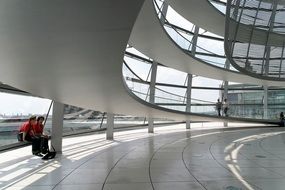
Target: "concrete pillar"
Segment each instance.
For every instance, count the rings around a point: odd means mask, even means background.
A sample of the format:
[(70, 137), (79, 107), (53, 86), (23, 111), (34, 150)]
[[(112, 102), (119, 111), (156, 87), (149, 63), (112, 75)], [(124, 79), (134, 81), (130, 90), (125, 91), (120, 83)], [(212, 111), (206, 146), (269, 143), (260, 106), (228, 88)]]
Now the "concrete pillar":
[[(189, 112), (187, 113), (191, 112), (191, 96), (192, 80), (192, 74), (188, 74), (187, 86), (187, 90), (186, 94), (187, 92), (186, 107), (186, 112)], [(189, 118), (187, 121), (186, 119), (186, 129), (190, 129), (191, 127), (191, 123)]]
[(150, 87), (149, 87), (150, 89), (149, 102), (153, 104), (155, 103), (155, 86), (156, 82), (157, 70), (157, 62), (154, 61), (152, 65), (151, 76)]
[(113, 140), (114, 128), (114, 114), (112, 113), (107, 113), (107, 124), (106, 135), (106, 139), (109, 140)]
[(152, 118), (148, 118), (148, 133), (154, 133), (154, 119)]
[[(224, 99), (228, 99), (228, 81), (224, 81)], [(225, 67), (228, 71), (230, 68), (230, 61), (227, 59), (225, 63)], [(224, 122), (224, 127), (228, 127), (228, 122), (226, 122), (228, 121)], [(227, 101), (228, 103), (228, 100)]]
[[(158, 66), (157, 62), (154, 61), (152, 65), (151, 75), (150, 88), (150, 92), (149, 101), (151, 104), (155, 104), (155, 88), (157, 72), (157, 64)], [(153, 133), (154, 131), (154, 122), (153, 118), (148, 118), (148, 131), (149, 133)]]
[[(192, 74), (188, 73), (187, 79), (188, 77), (187, 84), (187, 89), (186, 96), (187, 94), (186, 103), (186, 112), (191, 112), (191, 97), (192, 81)], [(197, 43), (199, 32), (199, 27), (195, 26), (194, 33), (192, 40), (191, 53), (194, 57), (195, 56)], [(191, 128), (191, 124), (190, 119), (187, 119), (186, 122), (186, 129), (190, 129)]]
[(190, 119), (187, 119), (186, 122), (186, 129), (191, 129), (191, 123)]
[(54, 101), (53, 105), (52, 120), (51, 138), (51, 144), (57, 153), (62, 153), (62, 139), (63, 127), (64, 109), (64, 104)]
[(264, 119), (268, 119), (268, 87), (266, 84), (264, 87), (264, 93), (263, 104), (264, 112), (263, 117)]

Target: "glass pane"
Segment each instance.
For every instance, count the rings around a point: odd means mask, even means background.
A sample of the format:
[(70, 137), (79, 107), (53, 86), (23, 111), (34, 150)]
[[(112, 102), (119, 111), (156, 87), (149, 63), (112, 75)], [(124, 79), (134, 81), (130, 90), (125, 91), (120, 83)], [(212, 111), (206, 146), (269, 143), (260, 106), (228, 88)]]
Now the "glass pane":
[(158, 66), (157, 71), (157, 77), (156, 82), (159, 83), (163, 83), (179, 85), (184, 85), (186, 79), (187, 73), (183, 72), (170, 68), (166, 67)]

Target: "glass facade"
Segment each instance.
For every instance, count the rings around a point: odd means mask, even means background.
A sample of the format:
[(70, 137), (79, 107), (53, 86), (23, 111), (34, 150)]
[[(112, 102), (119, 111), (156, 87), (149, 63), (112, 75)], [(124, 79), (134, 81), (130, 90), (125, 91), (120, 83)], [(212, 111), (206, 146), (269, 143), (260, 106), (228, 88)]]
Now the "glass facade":
[[(269, 88), (268, 93), (268, 97), (267, 99), (268, 105), (267, 109), (264, 109), (264, 99), (265, 95), (262, 87), (255, 86), (235, 85), (229, 85), (230, 90), (228, 92), (228, 99), (231, 104), (229, 112), (230, 114), (242, 117), (254, 118), (263, 119), (266, 111), (269, 119), (278, 119), (280, 112), (284, 112), (285, 108), (285, 89)], [(238, 90), (234, 90), (234, 88), (239, 88)], [(258, 90), (254, 90), (254, 88), (258, 88)], [(249, 88), (249, 90), (246, 89)]]

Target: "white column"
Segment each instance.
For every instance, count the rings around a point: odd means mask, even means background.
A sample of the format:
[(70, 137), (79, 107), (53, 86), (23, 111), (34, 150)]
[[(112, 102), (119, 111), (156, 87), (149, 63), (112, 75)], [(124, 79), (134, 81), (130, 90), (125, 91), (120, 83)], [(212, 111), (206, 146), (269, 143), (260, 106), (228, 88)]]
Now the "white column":
[[(153, 61), (151, 73), (150, 90), (149, 102), (152, 104), (156, 103), (155, 102), (155, 87), (157, 71), (157, 62)], [(149, 133), (153, 133), (154, 131), (154, 122), (153, 118), (150, 118), (149, 116), (148, 121), (148, 131)]]
[(148, 133), (154, 133), (154, 119), (149, 117), (148, 120)]
[(57, 153), (61, 153), (62, 151), (62, 139), (63, 127), (64, 109), (64, 104), (54, 101), (53, 106), (52, 121), (51, 138), (51, 144)]
[[(192, 80), (192, 74), (188, 73), (187, 89), (187, 93), (186, 106), (186, 112), (191, 112), (191, 96)], [(194, 57), (195, 56), (197, 43), (199, 32), (199, 27), (195, 26), (194, 33), (192, 40), (191, 53)], [(190, 119), (187, 119), (186, 122), (186, 129), (190, 129), (191, 128), (191, 124)]]
[(268, 118), (268, 87), (266, 84), (264, 87), (264, 94), (263, 103), (264, 113), (263, 118), (266, 119)]
[[(192, 80), (192, 74), (188, 74), (187, 88), (187, 92), (186, 107), (186, 112), (189, 112), (187, 113), (191, 112), (191, 96)], [(186, 119), (186, 129), (190, 129), (191, 127), (191, 123), (189, 118), (187, 121)]]
[(107, 113), (107, 124), (106, 135), (106, 139), (109, 140), (113, 140), (114, 126), (114, 114), (112, 113)]
[[(227, 103), (228, 101), (228, 81), (224, 81), (224, 99), (227, 99)], [(230, 68), (230, 61), (227, 59), (225, 63), (225, 68), (229, 70)], [(228, 122), (224, 122), (224, 127), (228, 127)]]
[[(228, 95), (228, 81), (224, 81), (224, 98), (225, 100), (226, 98), (228, 103), (228, 99), (227, 99)], [(224, 123), (224, 127), (228, 127), (228, 123), (226, 120)]]

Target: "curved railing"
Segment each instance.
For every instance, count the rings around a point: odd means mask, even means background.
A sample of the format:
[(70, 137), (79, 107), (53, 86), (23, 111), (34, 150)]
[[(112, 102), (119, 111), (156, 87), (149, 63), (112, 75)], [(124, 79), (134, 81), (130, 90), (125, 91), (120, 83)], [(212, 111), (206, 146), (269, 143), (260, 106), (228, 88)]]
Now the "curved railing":
[[(277, 1), (275, 2), (276, 6), (275, 10), (274, 9), (274, 5), (273, 1), (247, 0), (237, 0), (239, 1), (234, 0), (236, 1), (231, 1), (231, 5), (235, 7), (239, 7), (237, 11), (235, 16), (240, 15), (242, 9), (244, 10), (239, 22), (246, 25), (253, 25), (256, 27), (255, 28), (267, 31), (270, 27), (270, 22), (274, 23), (273, 24), (272, 32), (276, 33), (283, 34), (285, 33), (285, 23), (283, 19), (285, 15), (285, 12), (284, 3), (281, 3), (281, 1)], [(226, 1), (218, 0), (208, 0), (215, 8), (225, 15), (226, 15), (226, 9), (227, 5)], [(273, 9), (276, 14), (276, 16), (274, 20), (270, 20), (271, 16), (272, 18), (272, 13)], [(237, 21), (239, 20), (233, 19)], [(236, 4), (238, 3), (239, 5)]]
[[(278, 119), (278, 114), (285, 108), (285, 104), (275, 103), (269, 102), (268, 108), (264, 110), (263, 100), (261, 99), (252, 103), (238, 103), (234, 101), (230, 101), (230, 105), (229, 114), (230, 117), (245, 118), (264, 119), (264, 112), (268, 112), (268, 117), (265, 119)], [(183, 85), (179, 85), (167, 84), (156, 83), (155, 88), (155, 105), (164, 108), (171, 110), (181, 111), (186, 113), (186, 92), (187, 86)], [(138, 97), (144, 101), (149, 103), (149, 93), (150, 83), (148, 79), (142, 79), (138, 74), (134, 72), (130, 65), (125, 60), (123, 66), (123, 75), (126, 83), (129, 89), (134, 95)], [(216, 102), (199, 99), (191, 98), (191, 113), (195, 113), (209, 115), (217, 115), (216, 106)], [(248, 88), (232, 88), (228, 91), (242, 91), (253, 90), (262, 93), (262, 88), (258, 87), (252, 87)], [(140, 64), (151, 64), (152, 61), (141, 60)], [(218, 94), (225, 89), (221, 88), (213, 88), (213, 90), (216, 90)], [(166, 86), (168, 90), (161, 89), (159, 86)], [(203, 89), (203, 87), (194, 87), (193, 85), (192, 89)], [(176, 89), (181, 89), (180, 93), (172, 93), (178, 90)], [(132, 54), (128, 54), (129, 59)], [(139, 58), (136, 56), (136, 61)], [(145, 72), (149, 74), (149, 71)], [(204, 89), (208, 89), (206, 86)]]
[[(164, 2), (157, 0), (153, 0), (153, 3), (157, 12), (158, 18), (160, 18), (161, 23), (163, 27), (166, 31), (169, 36), (179, 47), (183, 49), (185, 53), (189, 54), (192, 57), (199, 60), (201, 62), (205, 63), (210, 64), (217, 67), (226, 68), (225, 63), (226, 65), (226, 58), (224, 50), (223, 38), (216, 37), (204, 35), (200, 33), (198, 36), (197, 45), (193, 44), (192, 39), (193, 41), (193, 32), (176, 25), (176, 24), (170, 22), (165, 15), (162, 10)], [(191, 50), (194, 45), (195, 47), (195, 53), (192, 53)], [(235, 71), (234, 67), (230, 69)], [(193, 24), (189, 22), (189, 26)], [(178, 15), (178, 13), (174, 13)], [(192, 28), (194, 28), (194, 24)]]
[[(232, 65), (241, 72), (254, 77), (269, 80), (277, 80), (281, 81), (285, 80), (285, 68), (284, 61), (285, 57), (284, 52), (285, 42), (284, 37), (276, 37), (276, 33), (283, 33), (275, 30), (276, 28), (285, 27), (281, 22), (280, 17), (285, 10), (275, 1), (253, 1), (240, 0), (236, 1), (228, 1), (227, 7), (226, 18), (225, 47), (226, 54)], [(239, 36), (249, 36), (242, 41), (242, 42), (238, 40)], [(249, 27), (245, 28), (241, 27), (242, 23)], [(276, 22), (280, 20), (277, 24)]]
[(285, 24), (284, 19), (285, 13), (284, 2), (280, 1), (273, 1), (251, 0), (232, 0), (227, 2), (229, 7), (230, 5), (231, 12), (233, 15), (232, 19), (240, 23), (247, 25), (254, 25), (254, 27), (266, 31), (270, 30), (274, 33), (285, 34)]
[[(267, 7), (263, 5), (271, 3), (264, 2), (257, 4), (251, 2), (261, 2), (259, 1), (251, 1), (241, 0), (231, 1), (236, 3), (239, 2), (240, 6), (232, 5), (233, 9), (238, 7), (236, 11), (228, 11), (233, 15), (230, 22), (226, 19), (230, 26), (227, 27), (225, 34), (225, 44), (223, 43), (223, 39), (215, 39), (216, 43), (210, 45), (204, 40), (209, 47), (202, 46), (202, 42), (196, 46), (197, 51), (194, 56), (191, 52), (193, 32), (184, 30), (167, 20), (165, 14), (163, 14), (163, 2), (157, 0), (152, 2), (154, 2), (158, 16), (161, 20), (161, 22), (171, 38), (187, 53), (203, 62), (225, 68), (227, 57), (232, 66), (230, 70), (238, 71), (250, 76), (267, 80), (277, 80), (281, 81), (285, 80), (284, 51), (285, 41), (282, 33), (276, 29), (282, 30), (283, 26), (280, 22), (276, 22), (276, 20), (281, 19), (280, 15), (283, 15), (284, 9), (278, 5), (275, 10), (273, 5)], [(211, 4), (223, 14), (226, 14), (226, 2), (219, 0), (208, 0), (210, 4)], [(273, 10), (276, 12), (274, 19), (270, 22), (268, 15), (268, 13)], [(264, 12), (265, 18), (257, 16)], [(215, 47), (214, 51), (207, 48), (212, 46)], [(264, 27), (262, 23), (271, 23)], [(198, 42), (201, 41), (201, 35), (199, 35)], [(210, 38), (206, 39), (211, 42)], [(254, 7), (254, 5), (258, 6), (260, 7)], [(271, 18), (273, 18), (272, 13)]]

